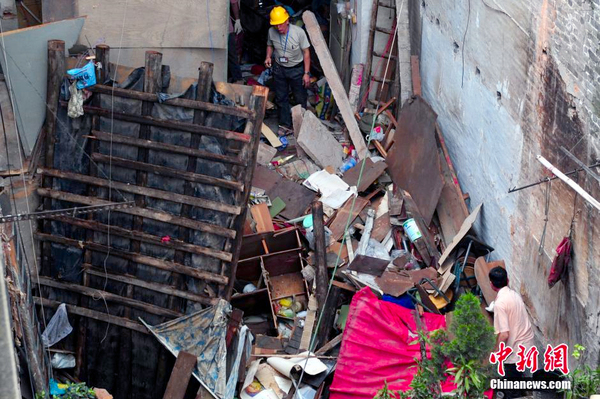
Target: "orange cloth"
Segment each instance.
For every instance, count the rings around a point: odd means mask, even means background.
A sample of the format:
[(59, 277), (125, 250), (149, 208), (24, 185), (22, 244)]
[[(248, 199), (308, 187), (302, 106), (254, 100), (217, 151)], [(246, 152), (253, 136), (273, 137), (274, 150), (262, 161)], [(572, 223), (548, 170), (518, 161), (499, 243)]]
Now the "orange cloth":
[(503, 332), (508, 332), (509, 336), (506, 345), (512, 348), (513, 351), (504, 363), (514, 364), (519, 360), (517, 354), (519, 345), (523, 345), (527, 349), (534, 345), (534, 335), (527, 311), (524, 302), (518, 293), (508, 287), (504, 287), (498, 291), (494, 306), (494, 326), (496, 335)]

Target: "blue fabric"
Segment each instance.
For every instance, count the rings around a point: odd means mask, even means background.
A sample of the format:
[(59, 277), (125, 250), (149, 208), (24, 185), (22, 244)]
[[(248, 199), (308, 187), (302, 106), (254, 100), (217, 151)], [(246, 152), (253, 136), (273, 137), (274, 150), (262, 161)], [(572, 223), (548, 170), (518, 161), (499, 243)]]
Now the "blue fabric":
[(400, 305), (408, 309), (414, 310), (415, 306), (410, 296), (406, 294), (403, 295), (399, 297), (395, 297), (388, 295), (384, 295), (382, 296), (382, 300)]

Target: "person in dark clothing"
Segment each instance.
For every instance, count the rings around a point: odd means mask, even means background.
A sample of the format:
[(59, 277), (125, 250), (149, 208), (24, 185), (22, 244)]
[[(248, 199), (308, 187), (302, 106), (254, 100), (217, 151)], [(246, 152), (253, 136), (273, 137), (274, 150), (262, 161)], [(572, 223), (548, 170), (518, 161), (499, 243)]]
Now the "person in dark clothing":
[(289, 91), (292, 90), (295, 99), (302, 107), (306, 108), (307, 97), (306, 88), (310, 83), (310, 44), (305, 32), (299, 27), (290, 24), (288, 12), (283, 7), (277, 6), (270, 12), (270, 22), (272, 26), (268, 31), (267, 51), (265, 66), (272, 69), (275, 83), (275, 92), (277, 104), (279, 108), (279, 126), (288, 129), (292, 127), (291, 112), (289, 100)]
[(236, 48), (236, 36), (242, 32), (242, 28), (240, 18), (240, 9), (239, 0), (230, 0), (230, 8), (231, 14), (229, 24), (228, 49), (228, 67), (229, 73), (233, 82), (238, 82), (242, 81), (242, 76), (238, 61), (238, 56)]

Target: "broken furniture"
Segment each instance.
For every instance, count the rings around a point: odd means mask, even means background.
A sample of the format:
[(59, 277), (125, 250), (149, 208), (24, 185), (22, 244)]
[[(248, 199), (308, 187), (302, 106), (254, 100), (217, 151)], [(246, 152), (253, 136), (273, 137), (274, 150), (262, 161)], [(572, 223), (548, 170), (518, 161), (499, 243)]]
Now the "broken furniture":
[[(268, 322), (246, 323), (254, 334), (278, 335), (278, 319), (285, 320), (294, 320), (290, 317), (277, 311), (280, 307), (279, 301), (289, 298), (302, 304), (303, 310), (307, 309), (308, 302), (307, 287), (302, 274), (305, 264), (303, 257), (303, 248), (298, 228), (285, 231), (271, 232), (244, 236), (236, 276), (236, 286), (238, 293), (231, 298), (232, 305), (244, 311), (245, 316), (261, 316), (268, 315)], [(249, 284), (253, 284), (253, 288), (247, 292), (242, 291)]]

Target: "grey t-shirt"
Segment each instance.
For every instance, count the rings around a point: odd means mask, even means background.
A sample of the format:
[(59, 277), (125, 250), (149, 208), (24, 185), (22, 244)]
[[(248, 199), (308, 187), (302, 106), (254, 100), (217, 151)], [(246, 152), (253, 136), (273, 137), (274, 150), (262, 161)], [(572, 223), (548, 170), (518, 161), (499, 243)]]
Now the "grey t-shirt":
[[(309, 48), (310, 44), (305, 32), (303, 29), (297, 26), (290, 24), (289, 27), (288, 34), (286, 35), (280, 35), (276, 28), (271, 27), (268, 32), (268, 36), (267, 45), (274, 47), (273, 60), (284, 67), (293, 67), (303, 62), (303, 50)], [(281, 57), (286, 57), (288, 61), (284, 63), (279, 62)], [(286, 36), (287, 36), (287, 46), (286, 43)]]

